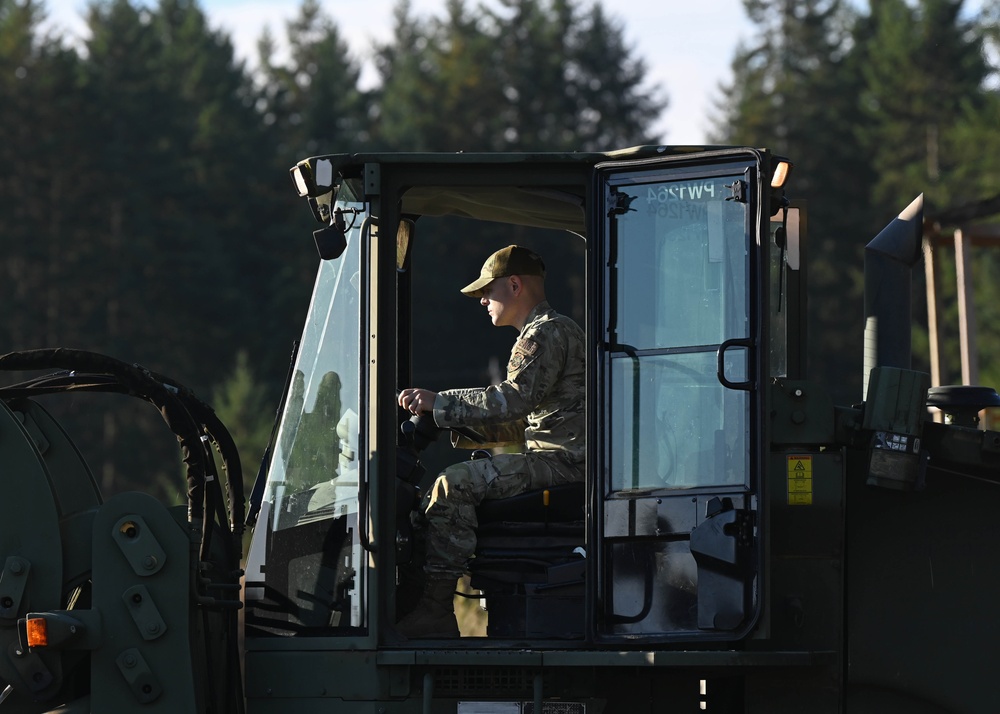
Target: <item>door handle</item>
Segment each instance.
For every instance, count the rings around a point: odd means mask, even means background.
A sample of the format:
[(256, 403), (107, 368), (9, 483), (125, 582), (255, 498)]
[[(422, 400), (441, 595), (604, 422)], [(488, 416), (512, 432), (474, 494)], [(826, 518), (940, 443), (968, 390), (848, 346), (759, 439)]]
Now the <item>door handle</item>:
[[(725, 374), (725, 370), (724, 357), (727, 350), (734, 347), (741, 347), (750, 350), (753, 346), (753, 341), (749, 338), (739, 338), (724, 341), (719, 347), (717, 353), (717, 377), (719, 382), (725, 387), (733, 390), (752, 391), (756, 388), (752, 378), (739, 382), (730, 381)], [(749, 361), (748, 359), (747, 371), (749, 374)]]

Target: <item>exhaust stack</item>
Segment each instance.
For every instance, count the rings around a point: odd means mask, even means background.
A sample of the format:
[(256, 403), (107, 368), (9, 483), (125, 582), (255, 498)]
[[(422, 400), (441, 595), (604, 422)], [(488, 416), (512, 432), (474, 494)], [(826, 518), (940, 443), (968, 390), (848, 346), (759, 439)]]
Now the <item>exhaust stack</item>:
[(863, 400), (867, 397), (870, 373), (874, 367), (883, 366), (911, 369), (911, 271), (920, 256), (923, 227), (923, 194), (920, 194), (865, 247), (865, 285), (864, 306), (865, 310)]

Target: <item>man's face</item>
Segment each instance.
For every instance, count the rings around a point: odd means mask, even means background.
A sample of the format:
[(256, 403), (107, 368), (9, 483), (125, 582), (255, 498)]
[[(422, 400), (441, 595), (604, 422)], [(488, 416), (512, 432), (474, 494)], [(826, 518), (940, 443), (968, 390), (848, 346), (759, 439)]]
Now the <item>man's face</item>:
[(513, 296), (510, 277), (503, 277), (495, 279), (484, 288), (480, 301), (482, 305), (486, 307), (494, 326), (513, 326), (512, 318), (513, 306)]

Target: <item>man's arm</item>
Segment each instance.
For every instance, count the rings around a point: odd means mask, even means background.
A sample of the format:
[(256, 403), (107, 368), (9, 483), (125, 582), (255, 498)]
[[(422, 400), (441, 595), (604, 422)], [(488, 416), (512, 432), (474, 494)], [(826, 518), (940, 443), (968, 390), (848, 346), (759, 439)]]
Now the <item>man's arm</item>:
[[(476, 424), (475, 431), (483, 436), (484, 442), (477, 442), (455, 433), (452, 436), (452, 444), (457, 448), (474, 449), (523, 444), (526, 422), (522, 420), (496, 424)], [(406, 388), (400, 392), (397, 401), (401, 407), (414, 414), (432, 410), (433, 406), (440, 397), (456, 396), (460, 398), (464, 394), (480, 391), (481, 390), (447, 390), (440, 395), (430, 390), (418, 388)], [(453, 426), (466, 426), (455, 424)]]
[(566, 345), (558, 328), (549, 321), (523, 334), (515, 344), (507, 368), (507, 378), (499, 384), (479, 389), (453, 390), (436, 395), (433, 412), (435, 422), (440, 426), (465, 426), (476, 427), (523, 421), (541, 403), (557, 381), (565, 363)]

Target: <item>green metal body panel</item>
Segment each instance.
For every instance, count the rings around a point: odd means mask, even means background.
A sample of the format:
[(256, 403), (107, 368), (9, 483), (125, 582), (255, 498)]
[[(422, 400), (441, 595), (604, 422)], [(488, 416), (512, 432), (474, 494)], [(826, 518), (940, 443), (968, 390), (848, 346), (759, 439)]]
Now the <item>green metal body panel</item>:
[(858, 454), (849, 467), (847, 529), (846, 594), (850, 607), (843, 627), (848, 634), (846, 655), (849, 663), (849, 711), (876, 711), (894, 698), (911, 712), (992, 712), (1000, 703), (1000, 680), (994, 675), (999, 630), (994, 614), (1000, 585), (1000, 570), (997, 566), (1000, 520), (994, 515), (998, 484), (958, 471), (929, 470), (924, 490), (902, 493), (873, 489), (864, 485), (864, 455)]
[[(12, 411), (6, 404), (0, 404), (0, 436), (8, 491), (0, 501), (0, 567), (0, 607), (0, 680), (19, 686), (4, 705), (12, 707), (29, 707), (31, 699), (55, 696), (62, 684), (63, 664), (61, 658), (40, 652), (26, 652), (19, 644), (17, 619), (29, 610), (59, 609), (62, 601), (63, 555), (55, 493), (40, 452), (48, 448), (47, 440), (34, 437), (24, 425), (24, 413)], [(20, 693), (31, 691), (30, 697)]]
[(104, 684), (91, 692), (93, 711), (124, 711), (141, 706), (143, 711), (160, 712), (197, 711), (194, 685), (189, 572), (190, 540), (174, 518), (160, 502), (148, 495), (134, 492), (115, 495), (98, 510), (93, 526), (93, 609), (100, 613), (102, 637), (91, 658), (92, 678)]

